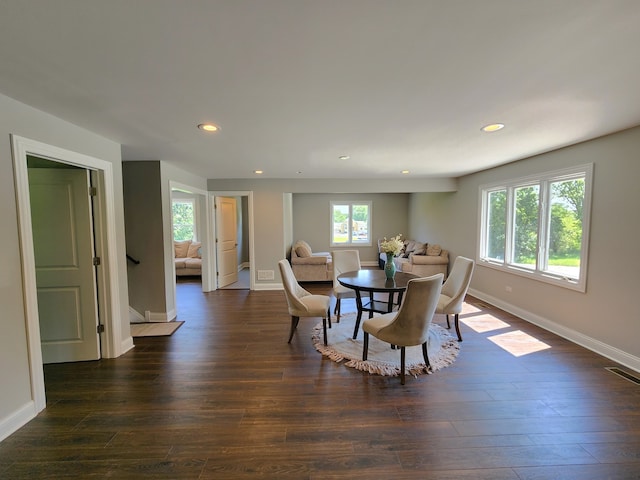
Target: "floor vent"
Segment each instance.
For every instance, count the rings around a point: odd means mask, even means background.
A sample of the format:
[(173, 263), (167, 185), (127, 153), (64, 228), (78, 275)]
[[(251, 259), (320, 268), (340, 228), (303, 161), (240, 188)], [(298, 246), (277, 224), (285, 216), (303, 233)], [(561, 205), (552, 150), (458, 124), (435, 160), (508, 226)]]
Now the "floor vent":
[(615, 374), (624, 378), (629, 381), (634, 383), (638, 385), (640, 385), (640, 378), (637, 377), (631, 374), (616, 367), (605, 367), (607, 370)]

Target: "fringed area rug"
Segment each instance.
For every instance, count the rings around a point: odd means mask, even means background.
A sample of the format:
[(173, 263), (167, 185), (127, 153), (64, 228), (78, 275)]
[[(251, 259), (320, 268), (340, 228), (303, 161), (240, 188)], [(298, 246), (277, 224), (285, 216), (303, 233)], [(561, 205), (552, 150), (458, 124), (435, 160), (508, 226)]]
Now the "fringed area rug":
[[(344, 365), (373, 374), (388, 376), (398, 376), (400, 372), (400, 350), (391, 348), (389, 344), (381, 341), (370, 335), (369, 340), (368, 361), (362, 361), (363, 345), (363, 338), (362, 323), (366, 316), (362, 320), (356, 341), (352, 339), (353, 331), (355, 324), (356, 314), (341, 315), (340, 323), (336, 323), (332, 317), (332, 328), (328, 329), (328, 345), (324, 346), (322, 324), (320, 323), (313, 328), (312, 340), (315, 347), (323, 355), (338, 363), (345, 361)], [(431, 323), (427, 347), (431, 368), (427, 371), (420, 345), (406, 348), (406, 373), (416, 377), (423, 373), (430, 373), (446, 367), (456, 360), (460, 348), (457, 339), (441, 326)]]

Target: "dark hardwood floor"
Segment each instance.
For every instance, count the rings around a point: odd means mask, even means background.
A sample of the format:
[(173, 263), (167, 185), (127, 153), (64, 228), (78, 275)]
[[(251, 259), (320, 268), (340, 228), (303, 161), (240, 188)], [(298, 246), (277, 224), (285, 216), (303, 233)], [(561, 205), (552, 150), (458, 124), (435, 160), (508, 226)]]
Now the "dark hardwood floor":
[[(640, 386), (604, 369), (615, 363), (470, 297), (462, 318), (463, 341), (457, 362), (431, 375), (408, 377), (404, 387), (397, 377), (374, 376), (332, 362), (316, 352), (310, 341), (311, 328), (320, 320), (302, 319), (291, 344), (287, 344), (290, 321), (281, 291), (224, 290), (202, 295), (198, 282), (181, 281), (178, 286), (178, 319), (186, 322), (172, 337), (135, 339), (136, 348), (117, 359), (44, 366), (48, 407), (35, 419), (0, 444), (0, 477), (4, 479), (74, 478), (233, 479), (484, 479), (488, 480), (559, 479), (640, 479)], [(329, 293), (330, 284), (306, 285), (314, 293)], [(343, 312), (355, 310), (353, 300), (343, 303)]]

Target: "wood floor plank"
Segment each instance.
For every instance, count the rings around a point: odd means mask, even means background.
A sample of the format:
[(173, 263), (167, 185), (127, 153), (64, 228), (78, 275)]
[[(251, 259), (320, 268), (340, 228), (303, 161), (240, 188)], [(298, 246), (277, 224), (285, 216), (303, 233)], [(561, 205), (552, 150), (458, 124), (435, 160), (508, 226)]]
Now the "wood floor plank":
[[(320, 319), (302, 319), (291, 343), (287, 343), (290, 321), (283, 292), (230, 290), (203, 293), (197, 280), (180, 279), (177, 286), (177, 318), (186, 322), (170, 337), (135, 338), (135, 348), (118, 359), (44, 366), (48, 408), (0, 444), (0, 478), (10, 480), (47, 478), (295, 479), (432, 479), (437, 480), (638, 479), (640, 470), (640, 387), (604, 369), (615, 363), (512, 315), (468, 297), (461, 318), (464, 340), (456, 363), (431, 375), (409, 376), (404, 387), (397, 377), (382, 377), (351, 369), (319, 355), (309, 337)], [(508, 342), (499, 346), (491, 337), (518, 331), (519, 351), (510, 353)], [(305, 284), (312, 293), (330, 294), (330, 283)], [(548, 347), (522, 356), (522, 342)], [(343, 301), (342, 313), (355, 312), (354, 300)]]

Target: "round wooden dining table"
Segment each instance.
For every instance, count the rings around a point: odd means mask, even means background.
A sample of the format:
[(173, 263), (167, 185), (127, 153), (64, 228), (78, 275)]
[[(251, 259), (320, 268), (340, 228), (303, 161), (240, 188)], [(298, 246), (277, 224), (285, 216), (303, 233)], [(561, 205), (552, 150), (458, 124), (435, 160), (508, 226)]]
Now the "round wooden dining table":
[[(388, 313), (393, 311), (394, 306), (400, 305), (405, 289), (406, 291), (408, 281), (418, 277), (415, 275), (403, 272), (396, 272), (393, 279), (387, 279), (384, 270), (370, 269), (361, 269), (361, 270), (342, 273), (337, 278), (338, 282), (342, 285), (355, 291), (357, 310), (357, 317), (353, 335), (353, 339), (356, 339), (363, 311), (367, 311), (371, 319), (374, 313)], [(373, 295), (377, 293), (388, 294), (387, 300), (381, 300)], [(365, 294), (365, 301), (363, 301), (363, 291)]]

